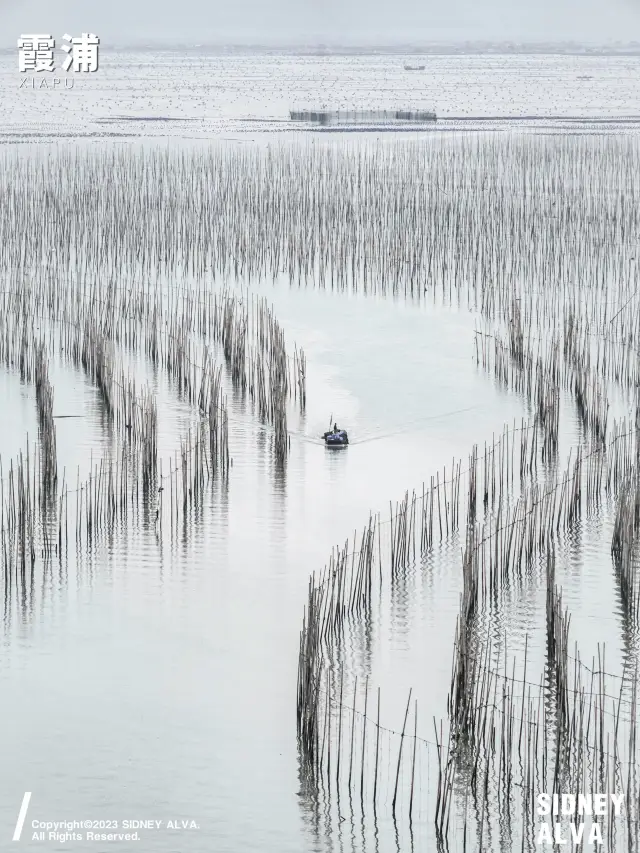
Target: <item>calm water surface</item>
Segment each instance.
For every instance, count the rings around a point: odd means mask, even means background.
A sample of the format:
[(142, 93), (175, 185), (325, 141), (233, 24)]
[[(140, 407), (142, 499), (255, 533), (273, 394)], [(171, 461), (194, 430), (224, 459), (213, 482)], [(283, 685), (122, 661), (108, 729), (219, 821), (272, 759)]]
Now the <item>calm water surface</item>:
[[(380, 54), (365, 56), (303, 56), (279, 52), (229, 53), (176, 50), (113, 51), (104, 46), (99, 73), (73, 76), (73, 88), (65, 88), (65, 72), (57, 70), (44, 88), (39, 76), (33, 83), (18, 72), (17, 51), (0, 53), (0, 80), (4, 101), (0, 141), (15, 142), (50, 139), (111, 138), (115, 142), (156, 136), (186, 140), (205, 140), (215, 136), (242, 143), (257, 139), (276, 140), (284, 133), (301, 132), (301, 127), (288, 121), (290, 109), (435, 109), (439, 119), (436, 130), (495, 129), (537, 129), (544, 132), (571, 131), (634, 130), (640, 122), (640, 56), (491, 54), (487, 55), (436, 54), (420, 57)], [(424, 72), (406, 71), (404, 65), (425, 64)], [(59, 70), (63, 54), (54, 65)]]
[[(1, 711), (0, 833), (9, 844), (24, 791), (34, 792), (20, 847), (43, 851), (112, 848), (31, 840), (31, 820), (194, 820), (197, 829), (142, 831), (140, 842), (117, 844), (120, 851), (297, 853), (318, 848), (299, 806), (295, 728), (295, 697), (298, 640), (310, 572), (323, 567), (332, 548), (362, 529), (372, 510), (388, 515), (390, 504), (450, 464), (527, 414), (520, 397), (497, 389), (474, 363), (472, 314), (427, 300), (422, 305), (262, 284), (290, 344), (302, 345), (308, 358), (308, 407), (305, 418), (291, 423), (291, 453), (285, 477), (276, 477), (260, 443), (261, 429), (239, 401), (231, 400), (231, 474), (228, 498), (215, 498), (188, 542), (168, 547), (143, 528), (117, 534), (94, 553), (77, 557), (72, 570), (44, 578), (32, 612), (12, 615), (5, 628), (0, 666)], [(108, 119), (122, 132), (131, 133), (120, 113), (163, 115), (170, 107), (185, 117), (202, 117), (197, 136), (229, 131), (248, 138), (243, 118), (280, 119), (287, 104), (318, 94), (319, 66), (332, 76), (328, 89), (337, 105), (381, 99), (379, 80), (387, 80), (386, 100), (424, 99), (454, 115), (520, 115), (542, 111), (614, 118), (640, 111), (637, 57), (434, 57), (435, 75), (419, 78), (388, 68), (402, 65), (403, 58), (347, 59), (197, 58), (178, 68), (175, 55), (106, 59), (104, 75), (71, 92), (13, 92), (10, 119), (1, 132), (9, 142), (49, 127), (49, 141), (68, 123), (73, 139)], [(454, 539), (426, 564), (415, 567), (405, 591), (376, 626), (374, 673), (387, 698), (385, 723), (397, 728), (409, 686), (416, 691), (425, 733), (446, 712), (453, 634), (460, 595), (460, 542)], [(617, 607), (613, 590), (604, 608), (600, 580), (609, 567), (610, 517), (590, 521), (561, 559), (567, 602), (575, 614), (572, 629), (586, 659), (594, 652), (593, 625), (612, 638), (612, 666), (616, 665)], [(97, 393), (68, 367), (54, 366), (55, 414), (82, 416), (57, 420), (59, 459), (72, 480), (105, 450)], [(34, 393), (17, 376), (0, 371), (2, 460), (14, 457), (36, 433)], [(168, 387), (160, 386), (160, 457), (172, 454), (187, 413)], [(524, 607), (503, 613), (522, 641), (540, 620), (545, 593), (533, 587)], [(328, 453), (316, 439), (333, 419), (347, 427), (354, 442), (346, 452)], [(566, 446), (579, 435), (569, 404), (562, 410)], [(1, 57), (2, 86), (17, 78), (10, 58)], [(587, 73), (597, 77), (587, 96), (575, 76)], [(426, 813), (417, 849), (429, 849)], [(166, 123), (158, 135), (190, 136)], [(526, 105), (511, 106), (523, 92), (529, 96)]]

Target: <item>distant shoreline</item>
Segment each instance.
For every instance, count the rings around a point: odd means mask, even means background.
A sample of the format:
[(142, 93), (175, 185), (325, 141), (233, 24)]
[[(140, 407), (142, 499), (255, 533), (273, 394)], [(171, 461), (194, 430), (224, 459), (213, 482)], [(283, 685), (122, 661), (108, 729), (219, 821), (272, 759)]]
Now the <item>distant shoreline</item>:
[[(280, 53), (305, 56), (395, 55), (400, 56), (460, 55), (528, 55), (629, 56), (640, 55), (640, 42), (596, 44), (583, 44), (576, 42), (562, 42), (552, 43), (507, 41), (503, 42), (474, 41), (460, 42), (447, 41), (411, 44), (376, 45), (328, 44), (309, 42), (261, 44), (239, 43), (204, 43), (155, 41), (120, 43), (102, 37), (101, 52), (175, 52), (208, 53), (224, 55), (259, 53)], [(12, 44), (0, 46), (0, 55), (15, 53), (16, 49)]]

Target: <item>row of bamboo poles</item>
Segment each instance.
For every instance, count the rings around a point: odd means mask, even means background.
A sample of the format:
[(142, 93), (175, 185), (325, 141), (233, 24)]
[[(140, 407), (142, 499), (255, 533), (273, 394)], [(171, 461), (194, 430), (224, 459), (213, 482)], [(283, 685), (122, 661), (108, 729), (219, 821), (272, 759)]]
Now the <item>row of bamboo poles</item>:
[[(616, 524), (613, 544), (614, 562), (623, 562), (621, 541), (626, 542), (626, 555), (634, 550), (637, 536), (637, 480), (628, 476), (636, 457), (639, 436), (631, 424), (614, 422), (614, 438), (603, 447), (599, 442), (586, 457), (582, 448), (552, 480), (538, 481), (538, 465), (542, 463), (544, 426), (537, 419), (530, 425), (513, 426), (479, 456), (475, 446), (464, 469), (454, 461), (449, 478), (437, 476), (422, 494), (408, 494), (393, 508), (387, 524), (372, 516), (357, 547), (356, 537), (333, 556), (323, 574), (311, 578), (300, 641), (297, 713), (302, 787), (309, 797), (356, 797), (372, 814), (390, 802), (394, 821), (410, 820), (415, 807), (417, 775), (425, 747), (431, 747), (430, 761), (438, 766), (433, 818), (438, 842), (446, 850), (456, 814), (456, 832), (463, 831), (469, 849), (484, 849), (488, 834), (497, 833), (496, 816), (512, 812), (515, 795), (523, 818), (508, 829), (514, 849), (535, 849), (535, 792), (620, 790), (621, 767), (633, 776), (635, 757), (635, 673), (623, 673), (619, 695), (608, 694), (604, 677), (596, 685), (576, 653), (569, 667), (569, 615), (555, 581), (555, 544), (558, 536), (573, 529), (587, 509), (583, 491), (616, 495)], [(379, 721), (380, 693), (367, 682), (363, 700), (353, 676), (345, 675), (346, 644), (355, 624), (369, 623), (377, 597), (372, 594), (443, 541), (457, 534), (465, 530), (460, 608), (454, 645), (447, 732), (435, 725), (435, 739), (417, 731), (417, 713), (408, 699), (402, 724), (393, 728), (395, 756), (381, 753), (380, 736), (390, 730)], [(539, 682), (529, 680), (527, 654), (508, 660), (481, 628), (481, 614), (513, 586), (524, 586), (540, 564), (545, 566), (547, 597), (547, 666)], [(384, 760), (397, 768), (386, 795), (382, 795), (378, 769)], [(609, 815), (601, 831), (613, 843), (616, 815)], [(624, 789), (625, 802), (632, 802), (634, 779)], [(637, 832), (633, 809), (624, 832)], [(468, 483), (465, 501), (461, 500), (461, 481)], [(633, 586), (633, 603), (637, 613), (637, 591)]]
[[(425, 284), (448, 297), (462, 293), (488, 314), (497, 314), (516, 295), (554, 289), (563, 303), (571, 287), (588, 277), (597, 289), (623, 293), (632, 269), (639, 216), (634, 204), (640, 144), (633, 135), (587, 138), (530, 135), (450, 139), (433, 135), (412, 143), (374, 143), (340, 148), (295, 144), (275, 146), (218, 146), (186, 152), (154, 149), (135, 152), (114, 150), (62, 151), (43, 158), (5, 151), (0, 172), (0, 270), (19, 269), (28, 257), (36, 268), (45, 264), (57, 275), (74, 268), (80, 277), (99, 267), (114, 281), (133, 268), (170, 278), (182, 273), (201, 278), (212, 275), (223, 281), (286, 277), (293, 282), (312, 282), (328, 287), (424, 297)], [(82, 212), (87, 185), (91, 186), (98, 217), (88, 223)]]
[[(225, 329), (233, 335), (246, 319), (242, 299), (227, 292), (198, 300), (191, 292), (168, 294), (163, 304), (149, 292), (115, 291), (96, 283), (83, 294), (74, 282), (24, 285), (15, 278), (0, 296), (0, 362), (35, 387), (38, 421), (38, 450), (35, 456), (30, 453), (10, 462), (2, 497), (3, 576), (15, 586), (17, 570), (33, 572), (37, 557), (63, 559), (70, 535), (80, 549), (94, 542), (98, 536), (141, 520), (161, 533), (164, 525), (184, 536), (208, 500), (207, 483), (227, 487), (230, 467), (227, 385), (234, 389), (234, 363), (216, 361), (216, 347)], [(265, 300), (252, 302), (254, 319), (247, 345), (251, 398), (260, 422), (275, 425), (274, 455), (282, 463), (288, 451), (286, 402), (291, 396), (303, 412), (306, 402), (306, 362), (303, 350), (296, 348), (292, 359), (286, 352), (283, 332)], [(111, 449), (106, 457), (91, 464), (85, 480), (78, 469), (74, 489), (65, 472), (58, 472), (53, 388), (49, 377), (52, 360), (82, 372), (98, 392), (103, 420), (111, 436)], [(196, 419), (163, 469), (158, 454), (158, 414), (155, 390), (137, 378), (136, 357), (146, 359), (155, 373), (164, 370), (179, 398), (190, 405)], [(237, 323), (223, 326), (222, 306)]]

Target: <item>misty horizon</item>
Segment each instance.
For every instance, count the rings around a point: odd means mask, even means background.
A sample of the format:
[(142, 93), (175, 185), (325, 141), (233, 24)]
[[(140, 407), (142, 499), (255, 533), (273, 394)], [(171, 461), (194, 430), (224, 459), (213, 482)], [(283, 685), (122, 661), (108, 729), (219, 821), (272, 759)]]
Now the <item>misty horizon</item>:
[[(88, 30), (101, 37), (100, 49), (103, 53), (111, 51), (157, 49), (226, 52), (259, 50), (272, 51), (310, 52), (325, 55), (347, 53), (361, 54), (374, 53), (406, 54), (471, 53), (594, 53), (640, 53), (640, 39), (592, 39), (537, 40), (515, 39), (444, 39), (424, 41), (397, 40), (393, 41), (357, 40), (323, 40), (310, 37), (293, 37), (288, 39), (276, 36), (262, 39), (245, 38), (196, 40), (191, 38), (168, 38), (164, 37), (108, 40), (94, 29)], [(22, 34), (36, 32), (33, 28), (20, 30), (14, 41), (0, 40), (0, 53), (10, 53), (16, 49), (16, 41)], [(58, 41), (63, 37), (53, 28), (40, 28), (38, 32), (46, 30)]]
[(61, 0), (53, 6), (43, 0), (0, 0), (0, 47), (13, 47), (21, 33), (49, 33), (61, 37), (64, 32), (93, 32), (102, 39), (103, 45), (134, 46), (154, 43), (222, 46), (227, 45), (381, 47), (438, 44), (491, 43), (612, 45), (640, 41), (640, 8), (625, 0), (542, 0), (537, 4), (514, 3), (509, 0), (491, 0), (481, 5), (467, 0), (450, 0), (447, 4), (431, 0), (419, 4), (411, 0), (400, 0), (392, 5), (381, 0), (328, 0), (322, 5), (282, 0), (269, 4), (240, 0), (234, 4), (188, 0), (182, 3), (113, 0), (107, 7), (89, 9), (81, 0)]

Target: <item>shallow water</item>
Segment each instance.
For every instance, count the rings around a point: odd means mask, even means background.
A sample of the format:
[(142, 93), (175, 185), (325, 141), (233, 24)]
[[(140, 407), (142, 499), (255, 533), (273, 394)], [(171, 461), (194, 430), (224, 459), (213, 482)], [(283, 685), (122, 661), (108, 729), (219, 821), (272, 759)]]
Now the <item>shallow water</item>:
[[(30, 819), (194, 819), (200, 828), (178, 838), (168, 830), (144, 833), (145, 849), (222, 850), (300, 850), (313, 844), (298, 811), (295, 741), (295, 693), (297, 641), (309, 573), (323, 566), (330, 549), (362, 526), (371, 510), (389, 513), (385, 506), (433, 472), (524, 413), (521, 400), (499, 390), (476, 368), (469, 350), (473, 318), (455, 309), (430, 304), (414, 307), (389, 301), (280, 287), (270, 292), (278, 318), (308, 356), (308, 409), (305, 424), (292, 427), (292, 450), (285, 483), (275, 483), (266, 458), (256, 450), (257, 431), (240, 409), (232, 409), (231, 452), (234, 459), (228, 501), (213, 506), (186, 545), (163, 550), (149, 532), (129, 531), (80, 561), (74, 578), (51, 578), (32, 617), (8, 625), (1, 677), (10, 700), (2, 744), (6, 770), (2, 781), (3, 823), (10, 825), (24, 789), (34, 790)], [(390, 611), (383, 611), (374, 646), (376, 683), (383, 687), (384, 723), (397, 731), (408, 686), (420, 702), (422, 726), (443, 714), (449, 685), (452, 640), (460, 590), (460, 542), (455, 538), (420, 567)], [(83, 427), (70, 419), (58, 423), (60, 463), (68, 468), (100, 447), (100, 430), (90, 396), (59, 369), (53, 373), (60, 413), (83, 407)], [(594, 572), (577, 576), (572, 602), (579, 605), (576, 638), (583, 645), (602, 600), (588, 593), (601, 587)], [(529, 604), (524, 626), (522, 604), (502, 614), (516, 648), (533, 632), (545, 604), (540, 588)], [(345, 453), (328, 453), (315, 438), (328, 422), (329, 414), (348, 425), (354, 442)], [(160, 426), (160, 447), (170, 448), (176, 425), (168, 396)], [(417, 811), (416, 843), (429, 841), (427, 808)], [(433, 791), (433, 755), (424, 756), (425, 794)], [(392, 829), (381, 819), (382, 838)]]
[[(462, 309), (261, 283), (289, 342), (303, 347), (308, 358), (308, 407), (304, 420), (291, 423), (291, 452), (285, 479), (276, 478), (258, 439), (262, 430), (238, 400), (231, 400), (231, 475), (228, 499), (214, 499), (188, 542), (166, 549), (144, 525), (112, 538), (91, 555), (79, 557), (71, 573), (45, 578), (32, 614), (14, 613), (4, 632), (0, 678), (7, 701), (1, 706), (0, 828), (10, 837), (24, 791), (33, 791), (27, 826), (34, 820), (194, 820), (198, 828), (141, 830), (141, 842), (118, 844), (118, 850), (200, 851), (298, 851), (324, 848), (299, 806), (295, 724), (297, 650), (309, 575), (326, 564), (331, 548), (362, 529), (372, 511), (388, 515), (390, 504), (456, 460), (527, 414), (521, 396), (499, 389), (473, 362), (474, 316)], [(6, 141), (102, 134), (104, 126), (127, 137), (171, 136), (176, 141), (230, 134), (237, 140), (270, 133), (289, 108), (330, 93), (332, 107), (416, 100), (451, 116), (518, 117), (538, 114), (613, 119), (640, 112), (638, 57), (430, 57), (427, 78), (402, 70), (405, 57), (219, 57), (147, 53), (104, 58), (103, 73), (67, 92), (19, 91), (12, 57), (0, 57), (0, 83), (16, 80), (10, 119), (1, 130)], [(373, 651), (375, 679), (382, 686), (385, 725), (398, 730), (409, 687), (420, 704), (420, 731), (431, 738), (432, 718), (445, 716), (454, 628), (459, 605), (462, 542), (455, 536), (424, 563), (412, 568), (391, 607), (381, 612)], [(585, 660), (596, 654), (595, 642), (612, 643), (607, 669), (619, 668), (621, 653), (615, 591), (601, 579), (610, 569), (611, 517), (605, 511), (579, 529), (559, 559), (559, 575), (573, 614), (572, 632)], [(106, 447), (96, 394), (75, 372), (59, 364), (52, 372), (57, 415), (83, 415), (57, 421), (60, 469), (86, 471)], [(13, 375), (0, 371), (2, 456), (12, 458), (35, 432), (34, 394)], [(541, 659), (544, 588), (533, 583), (524, 603), (504, 609), (496, 632), (507, 629), (517, 649), (530, 634), (534, 658)], [(187, 416), (167, 385), (161, 387), (160, 457), (171, 453)], [(328, 452), (316, 438), (333, 419), (348, 427), (353, 442), (346, 452)], [(431, 850), (430, 813), (420, 809), (416, 829), (416, 850)], [(562, 411), (565, 450), (580, 434), (572, 407), (565, 400)], [(153, 121), (143, 125), (120, 117), (170, 115), (184, 119), (199, 117), (199, 124)], [(20, 847), (51, 851), (75, 845), (33, 840), (25, 829)], [(393, 827), (381, 818), (381, 850), (392, 849)], [(434, 790), (425, 759), (421, 790)], [(576, 75), (594, 74), (588, 90)]]
[[(303, 841), (296, 802), (295, 693), (298, 636), (309, 574), (323, 566), (331, 549), (361, 528), (371, 510), (387, 513), (386, 506), (454, 456), (464, 455), (475, 439), (522, 415), (521, 402), (497, 392), (478, 372), (460, 340), (469, 339), (472, 319), (450, 309), (408, 306), (363, 298), (344, 300), (337, 294), (280, 289), (273, 293), (275, 309), (290, 337), (305, 348), (308, 359), (308, 411), (303, 431), (294, 431), (286, 484), (274, 483), (267, 463), (256, 450), (256, 432), (232, 412), (231, 454), (234, 459), (227, 510), (220, 507), (186, 547), (173, 553), (160, 553), (152, 537), (133, 533), (115, 539), (113, 547), (93, 556), (70, 585), (54, 581), (30, 623), (10, 626), (2, 676), (22, 724), (4, 745), (14, 770), (3, 777), (4, 822), (11, 823), (17, 791), (34, 787), (32, 818), (57, 819), (56, 814), (103, 817), (105, 809), (117, 819), (144, 816), (194, 818), (203, 829), (180, 842), (188, 850), (300, 849)], [(421, 596), (433, 604), (409, 616), (429, 648), (440, 639), (444, 650), (437, 671), (430, 671), (428, 719), (446, 697), (450, 664), (448, 649), (458, 604), (458, 582), (446, 576), (432, 583), (438, 606), (426, 589)], [(387, 692), (409, 685), (417, 651), (407, 642), (407, 627), (398, 629), (380, 673)], [(330, 453), (315, 439), (332, 415), (348, 425), (354, 442), (346, 453)], [(81, 435), (71, 418), (58, 425), (60, 464), (72, 470), (81, 447), (86, 461), (90, 443), (70, 444)], [(56, 394), (65, 412), (81, 403), (61, 371), (54, 372)], [(95, 415), (85, 401), (82, 434), (94, 437), (94, 458), (100, 444)], [(152, 849), (173, 850), (173, 836), (157, 833)], [(163, 417), (159, 445), (170, 447), (171, 418)], [(42, 779), (52, 772), (52, 779), (37, 785), (27, 779)], [(435, 347), (440, 356), (436, 370), (431, 357)], [(46, 726), (41, 718), (45, 694)], [(399, 352), (390, 364), (389, 349)]]
[[(421, 57), (394, 55), (364, 55), (309, 56), (275, 52), (211, 53), (188, 50), (104, 51), (98, 73), (70, 75), (58, 70), (48, 77), (19, 74), (17, 53), (0, 53), (0, 83), (5, 93), (0, 141), (8, 142), (113, 138), (113, 142), (152, 137), (199, 141), (214, 136), (241, 142), (258, 139), (274, 141), (284, 133), (308, 133), (324, 137), (326, 133), (289, 120), (290, 109), (435, 109), (439, 122), (423, 132), (474, 130), (524, 130), (578, 132), (633, 131), (640, 122), (640, 55), (615, 55), (437, 54)], [(404, 65), (419, 64), (425, 64), (425, 72), (405, 71)]]

